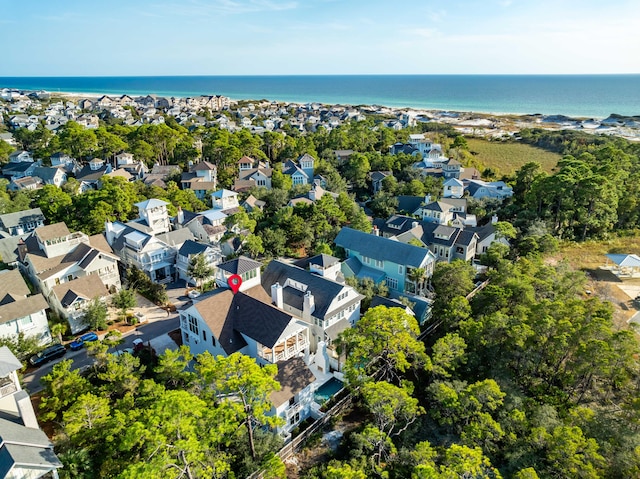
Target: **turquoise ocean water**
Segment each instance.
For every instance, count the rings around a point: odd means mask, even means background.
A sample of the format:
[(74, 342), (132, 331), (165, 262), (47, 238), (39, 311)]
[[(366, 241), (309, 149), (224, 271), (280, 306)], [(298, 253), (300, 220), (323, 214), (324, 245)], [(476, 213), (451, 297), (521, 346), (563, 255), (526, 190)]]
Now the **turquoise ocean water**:
[(154, 94), (165, 96), (191, 96), (205, 94), (219, 94), (236, 99), (262, 99), (297, 102), (318, 102), (334, 104), (367, 104), (451, 111), (466, 111), (492, 113), (538, 114), (560, 114), (569, 116), (603, 118), (612, 113), (629, 116), (640, 115), (640, 75), (351, 75), (347, 76), (174, 76), (150, 77), (0, 77), (0, 87), (69, 92), (141, 95)]

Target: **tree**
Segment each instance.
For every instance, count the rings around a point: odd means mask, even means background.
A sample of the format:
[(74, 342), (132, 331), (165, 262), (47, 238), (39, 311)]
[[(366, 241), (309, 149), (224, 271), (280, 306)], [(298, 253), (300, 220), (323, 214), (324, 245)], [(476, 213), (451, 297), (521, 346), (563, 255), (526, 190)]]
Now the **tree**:
[(424, 343), (417, 339), (419, 329), (416, 319), (400, 308), (388, 308), (384, 306), (378, 306), (367, 311), (354, 328), (347, 329), (339, 336), (338, 343), (340, 351), (346, 353), (345, 371), (349, 381), (356, 384), (367, 380), (367, 374), (377, 371), (380, 379), (398, 379), (400, 373), (404, 373), (411, 368), (418, 369), (431, 366), (425, 352)]
[(57, 337), (59, 343), (62, 344), (62, 336), (67, 332), (68, 328), (68, 323), (64, 322), (57, 322), (59, 323), (52, 324), (50, 328), (51, 334), (56, 337)]
[(91, 329), (104, 330), (107, 326), (107, 308), (100, 298), (95, 298), (90, 301), (84, 312), (84, 321)]
[(162, 392), (148, 407), (139, 412), (132, 411), (128, 414), (134, 418), (132, 424), (124, 430), (119, 446), (121, 452), (133, 451), (141, 460), (127, 463), (120, 477), (132, 479), (143, 477), (167, 477), (195, 479), (202, 477), (225, 477), (230, 470), (228, 457), (220, 450), (228, 435), (234, 431), (235, 425), (221, 407), (212, 407), (203, 400), (184, 390)]
[[(365, 405), (374, 418), (375, 427), (389, 439), (399, 435), (411, 425), (424, 410), (418, 403), (418, 399), (411, 397), (412, 389), (408, 384), (398, 387), (386, 382), (382, 381), (363, 384), (360, 391)], [(377, 460), (379, 466), (383, 455), (383, 448), (387, 441), (383, 438), (375, 447)]]
[(121, 318), (126, 318), (128, 309), (136, 307), (137, 302), (136, 297), (135, 290), (122, 288), (122, 289), (112, 296), (112, 305), (115, 307), (120, 309), (120, 314)]
[(41, 379), (45, 394), (42, 395), (40, 406), (43, 419), (49, 421), (58, 419), (62, 417), (62, 413), (68, 409), (76, 400), (80, 396), (89, 390), (90, 385), (87, 379), (80, 374), (80, 369), (71, 369), (73, 362), (70, 360), (63, 360), (53, 366), (52, 371)]
[(257, 235), (251, 234), (246, 237), (244, 244), (243, 242), (243, 247), (252, 258), (256, 258), (260, 254), (264, 253), (265, 250), (263, 245), (262, 238)]
[(241, 353), (234, 353), (227, 357), (219, 356), (215, 359), (208, 352), (198, 356), (198, 362), (196, 369), (201, 377), (205, 391), (217, 401), (229, 407), (238, 423), (244, 425), (247, 431), (250, 450), (252, 458), (256, 459), (256, 450), (254, 440), (254, 428), (264, 425), (274, 427), (281, 423), (281, 418), (269, 414), (272, 406), (270, 399), (271, 393), (280, 389), (279, 383), (274, 379), (277, 372), (277, 365), (271, 365), (259, 366), (254, 359)]
[(214, 272), (214, 267), (210, 266), (206, 256), (202, 253), (194, 255), (190, 260), (187, 270), (187, 275), (194, 279), (198, 289), (200, 289), (203, 281), (211, 277)]
[(13, 152), (13, 148), (7, 143), (3, 140), (0, 139), (0, 163), (5, 163), (9, 160), (9, 155)]
[(408, 276), (411, 281), (415, 284), (416, 290), (416, 294), (421, 295), (423, 294), (424, 284), (428, 278), (427, 273), (425, 268), (417, 267), (419, 268), (413, 268), (409, 270)]

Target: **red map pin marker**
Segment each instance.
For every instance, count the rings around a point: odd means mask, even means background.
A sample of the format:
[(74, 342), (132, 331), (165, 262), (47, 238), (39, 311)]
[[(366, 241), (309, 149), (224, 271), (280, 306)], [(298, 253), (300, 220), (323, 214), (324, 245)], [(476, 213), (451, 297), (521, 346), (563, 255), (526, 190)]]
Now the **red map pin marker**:
[(239, 290), (242, 283), (242, 279), (239, 275), (235, 274), (233, 274), (228, 278), (227, 282), (229, 286), (233, 293), (234, 294), (236, 294)]

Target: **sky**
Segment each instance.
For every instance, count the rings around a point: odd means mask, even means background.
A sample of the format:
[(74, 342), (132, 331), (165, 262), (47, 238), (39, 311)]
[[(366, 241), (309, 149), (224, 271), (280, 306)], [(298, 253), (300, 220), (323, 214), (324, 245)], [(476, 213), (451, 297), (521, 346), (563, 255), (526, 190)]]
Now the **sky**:
[(0, 76), (276, 75), (351, 74), (589, 74), (640, 73), (640, 0), (237, 0), (0, 0)]

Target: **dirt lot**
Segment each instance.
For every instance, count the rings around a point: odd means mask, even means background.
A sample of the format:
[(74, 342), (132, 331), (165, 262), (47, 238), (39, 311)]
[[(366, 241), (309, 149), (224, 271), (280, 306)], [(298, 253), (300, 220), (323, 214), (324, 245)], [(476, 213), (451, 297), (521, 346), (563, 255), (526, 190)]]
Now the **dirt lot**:
[(558, 254), (549, 259), (554, 262), (565, 260), (574, 268), (585, 272), (588, 276), (588, 282), (585, 288), (585, 297), (595, 295), (602, 299), (610, 302), (614, 308), (614, 322), (618, 328), (624, 329), (629, 327), (628, 321), (639, 312), (632, 300), (640, 294), (640, 279), (618, 278), (607, 266), (611, 266), (605, 255), (609, 253), (617, 253), (640, 254), (640, 237), (628, 237), (602, 241), (591, 241), (566, 245), (561, 248)]

